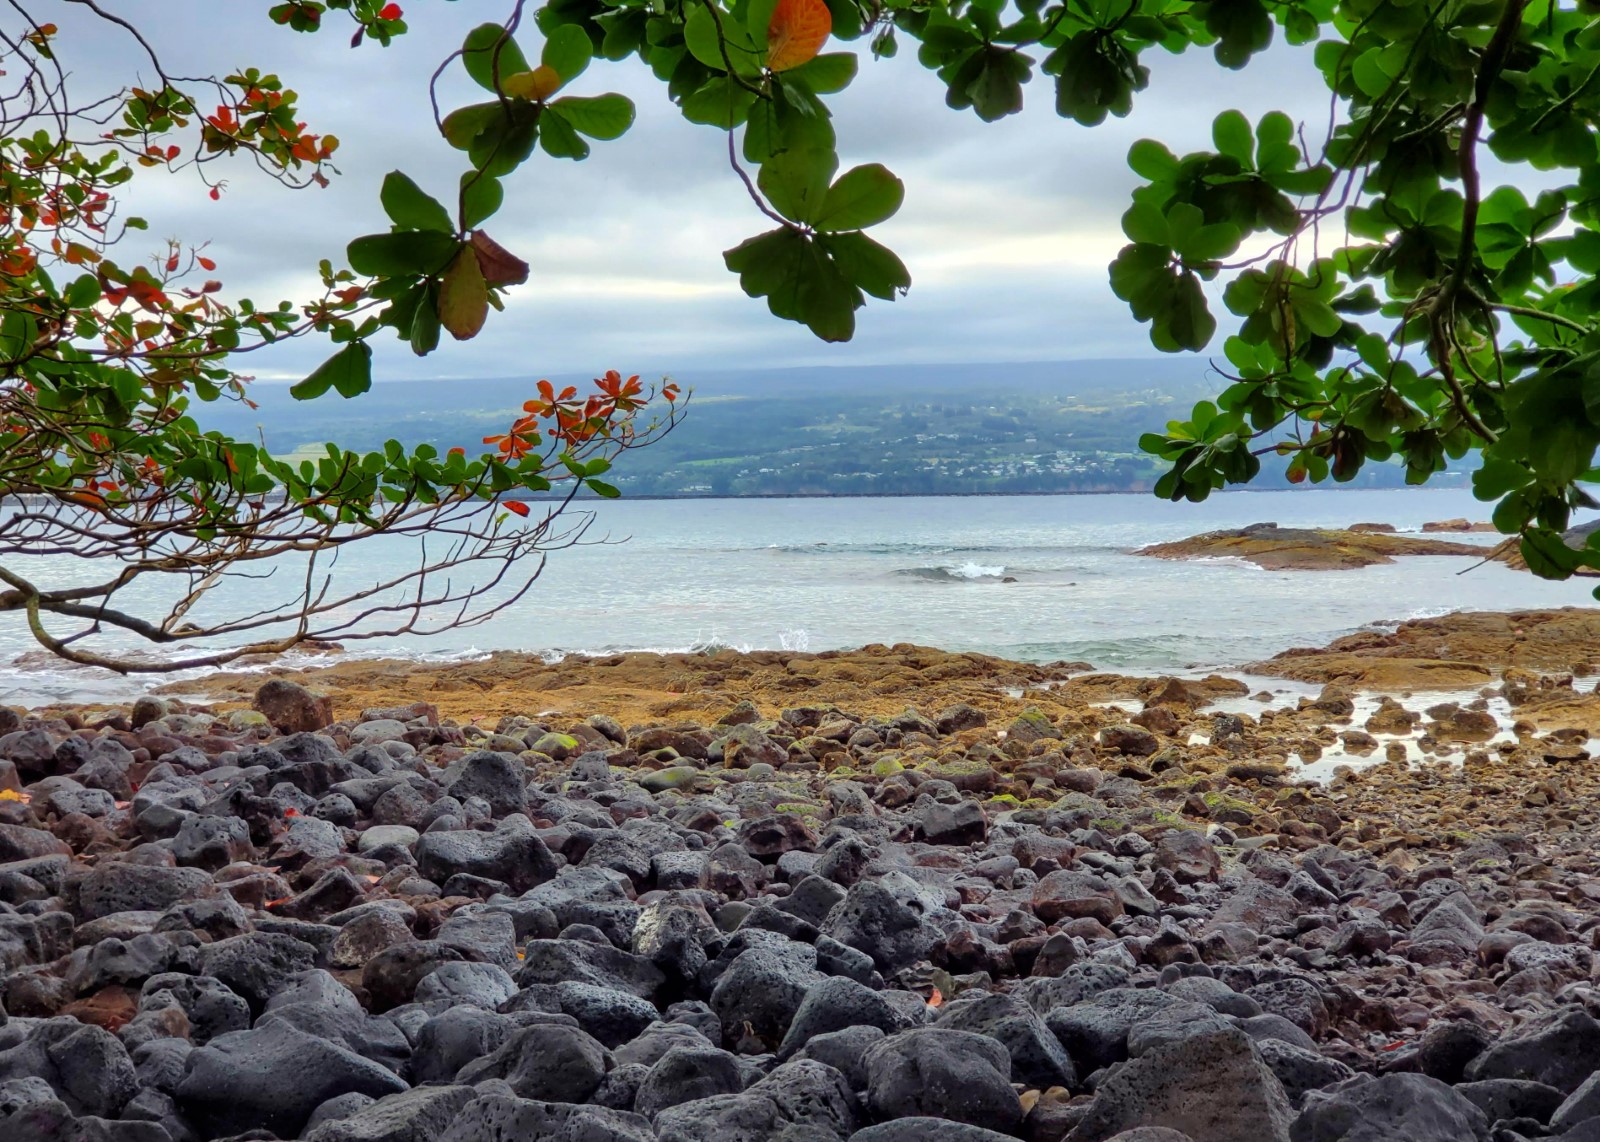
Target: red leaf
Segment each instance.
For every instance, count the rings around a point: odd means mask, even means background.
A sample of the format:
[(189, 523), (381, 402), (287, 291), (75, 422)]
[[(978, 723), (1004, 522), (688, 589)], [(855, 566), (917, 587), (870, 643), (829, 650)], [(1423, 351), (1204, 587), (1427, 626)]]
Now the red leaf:
[(509, 510), (517, 515), (525, 517), (529, 515), (529, 509), (527, 505), (520, 501), (510, 500), (512, 501), (504, 501), (504, 506)]
[(400, 6), (394, 3), (390, 3), (381, 9), (378, 14), (380, 19), (391, 21), (402, 19), (403, 12)]
[(816, 57), (831, 32), (831, 13), (824, 0), (778, 0), (768, 26), (768, 67), (776, 73), (800, 66)]
[(213, 186), (209, 193), (210, 198), (214, 201), (220, 200), (220, 186)]
[(206, 271), (215, 271), (217, 267), (215, 261), (207, 257), (201, 256), (197, 256), (197, 263)]
[(471, 238), (471, 245), (476, 255), (484, 281), (491, 286), (522, 284), (528, 280), (529, 272), (528, 263), (513, 255), (481, 231), (475, 231)]

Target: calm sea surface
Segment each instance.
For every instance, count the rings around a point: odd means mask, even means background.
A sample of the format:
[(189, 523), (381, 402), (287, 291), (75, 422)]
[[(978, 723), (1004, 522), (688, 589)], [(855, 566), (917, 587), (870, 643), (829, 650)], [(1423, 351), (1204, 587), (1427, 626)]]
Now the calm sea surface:
[[(588, 538), (610, 542), (553, 553), (541, 579), (524, 599), (487, 625), (432, 637), (352, 644), (353, 653), (453, 656), (504, 648), (555, 654), (633, 649), (679, 650), (714, 645), (815, 650), (906, 641), (1030, 660), (1086, 659), (1101, 668), (1147, 671), (1223, 667), (1258, 659), (1290, 646), (1316, 644), (1369, 624), (1464, 610), (1593, 604), (1589, 584), (1552, 583), (1466, 558), (1407, 558), (1388, 566), (1341, 572), (1266, 572), (1236, 561), (1168, 562), (1129, 554), (1143, 544), (1265, 520), (1288, 525), (1342, 526), (1361, 521), (1389, 522), (1405, 530), (1448, 517), (1486, 518), (1487, 509), (1464, 491), (1375, 490), (1223, 493), (1200, 505), (1172, 505), (1146, 495), (639, 501), (601, 504)], [(34, 645), (20, 622), (3, 620), (0, 646), (0, 701), (111, 700), (146, 686), (99, 672), (16, 663)], [(351, 586), (379, 579), (416, 554), (408, 545), (379, 541), (341, 556), (337, 580)], [(276, 589), (271, 580), (221, 587), (206, 604), (214, 614), (262, 601)], [(91, 568), (62, 564), (38, 578), (51, 583), (87, 578)], [(1494, 536), (1461, 537), (1492, 544)]]

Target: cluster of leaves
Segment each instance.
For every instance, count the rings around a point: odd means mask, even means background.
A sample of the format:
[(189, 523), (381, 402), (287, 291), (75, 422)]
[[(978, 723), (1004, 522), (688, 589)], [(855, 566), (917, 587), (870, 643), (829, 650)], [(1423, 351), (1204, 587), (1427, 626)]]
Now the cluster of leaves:
[[(506, 512), (529, 515), (523, 497), (579, 488), (614, 496), (602, 476), (615, 456), (672, 426), (679, 392), (666, 386), (666, 421), (640, 421), (655, 393), (609, 372), (586, 400), (570, 392), (531, 403), (515, 428), (520, 446), (470, 455), (393, 442), (368, 453), (328, 444), (316, 459), (279, 460), (258, 444), (199, 429), (189, 402), (249, 398), (238, 355), (287, 339), (321, 333), (339, 346), (331, 358), (291, 390), (295, 397), (357, 396), (371, 386), (371, 336), (391, 327), (421, 355), (436, 347), (441, 328), (460, 340), (475, 336), (506, 288), (527, 279), (528, 267), (481, 231), (504, 197), (499, 181), (528, 156), (501, 137), (512, 122), (543, 130), (547, 151), (582, 158), (553, 124), (610, 139), (632, 123), (633, 106), (620, 96), (549, 98), (588, 63), (588, 39), (574, 30), (550, 37), (540, 69), (530, 69), (500, 24), (476, 30), (463, 52), (468, 72), (500, 97), (477, 115), (469, 167), (450, 210), (399, 171), (384, 179), (380, 198), (393, 228), (350, 243), (350, 269), (321, 264), (321, 295), (299, 303), (225, 302), (216, 262), (202, 250), (170, 242), (143, 263), (119, 263), (112, 254), (146, 225), (116, 210), (127, 183), (144, 167), (196, 170), (213, 200), (227, 185), (205, 169), (216, 159), (244, 156), (291, 188), (327, 184), (337, 140), (300, 122), (296, 96), (276, 76), (249, 69), (219, 80), (173, 82), (155, 61), (159, 82), (76, 106), (69, 99), (57, 28), (36, 23), (5, 52), (4, 69), (25, 77), (19, 94), (0, 105), (0, 484), (0, 502), (31, 506), (0, 521), (0, 557), (61, 553), (116, 561), (101, 585), (48, 590), (0, 563), (0, 611), (23, 611), (40, 643), (68, 657), (120, 669), (151, 668), (73, 648), (76, 639), (115, 626), (160, 643), (205, 633), (182, 619), (209, 584), (237, 563), (323, 549), (384, 531), (426, 535), (430, 520), (447, 519), (456, 544), (444, 560), (398, 576), (390, 586), (416, 583), (412, 622), (433, 603), (468, 604), (480, 588), (423, 590), (429, 575), (486, 554), (506, 561), (533, 550), (550, 523), (530, 524), (526, 539), (501, 537)], [(334, 0), (273, 8), (275, 21), (314, 30), (327, 9), (348, 10), (361, 34), (383, 43), (406, 30), (398, 5)], [(150, 573), (177, 573), (197, 585), (161, 624), (122, 611), (111, 602), (131, 581)], [(296, 605), (216, 630), (237, 635), (288, 619), (292, 632), (263, 646), (279, 649), (309, 635), (311, 616), (339, 608), (308, 585)], [(59, 639), (46, 628), (50, 615), (88, 624), (78, 635)], [(74, 142), (59, 126), (103, 123), (94, 142)], [(162, 665), (225, 661), (249, 645)]]
[[(945, 85), (947, 106), (991, 122), (1019, 111), (1036, 72), (1053, 82), (1056, 112), (1087, 126), (1128, 113), (1151, 79), (1145, 53), (1209, 47), (1219, 67), (1240, 70), (1279, 36), (1307, 53), (1330, 98), (1329, 118), (1313, 138), (1280, 111), (1252, 120), (1232, 109), (1215, 116), (1212, 149), (1180, 156), (1153, 139), (1134, 144), (1127, 161), (1143, 182), (1122, 222), (1129, 241), (1110, 268), (1110, 283), (1163, 352), (1204, 351), (1218, 338), (1217, 300), (1235, 322), (1222, 341), (1222, 391), (1141, 444), (1171, 465), (1157, 493), (1192, 500), (1259, 475), (1261, 453), (1287, 455), (1292, 481), (1351, 480), (1366, 461), (1399, 463), (1417, 484), (1475, 450), (1480, 456), (1474, 486), (1536, 573), (1557, 576), (1600, 565), (1600, 547), (1562, 542), (1573, 508), (1596, 506), (1585, 487), (1600, 478), (1600, 277), (1600, 17), (1550, 0), (1430, 3), (1378, 0), (699, 0), (649, 8), (624, 0), (550, 0), (535, 17), (544, 30), (578, 26), (607, 59), (636, 55), (662, 79), (687, 118), (729, 132), (730, 159), (760, 209), (780, 226), (725, 253), (746, 292), (827, 339), (847, 339), (865, 294), (891, 298), (910, 284), (902, 263), (860, 230), (891, 217), (903, 194), (897, 179), (872, 164), (836, 177), (836, 142), (825, 101), (855, 77), (855, 52), (820, 52), (825, 40), (867, 40), (875, 56), (894, 55), (905, 37)], [(1485, 148), (1512, 180), (1553, 186), (1531, 199), (1515, 185), (1483, 186)], [(760, 167), (752, 182), (739, 161)]]

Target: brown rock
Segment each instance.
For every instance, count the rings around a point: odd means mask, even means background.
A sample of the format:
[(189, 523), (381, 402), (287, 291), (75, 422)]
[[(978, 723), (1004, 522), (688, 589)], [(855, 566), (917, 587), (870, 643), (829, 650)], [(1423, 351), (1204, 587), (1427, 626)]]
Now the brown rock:
[(1101, 730), (1099, 736), (1101, 745), (1109, 751), (1126, 755), (1145, 757), (1155, 754), (1160, 748), (1158, 739), (1148, 730), (1132, 725), (1113, 725)]
[(1124, 912), (1122, 904), (1110, 887), (1091, 873), (1074, 870), (1058, 870), (1041, 879), (1034, 888), (1031, 901), (1035, 914), (1049, 924), (1064, 919), (1090, 918), (1105, 926)]
[(263, 714), (271, 725), (281, 733), (314, 732), (331, 725), (334, 720), (332, 698), (317, 695), (303, 686), (285, 679), (274, 678), (261, 685), (255, 695), (254, 708)]
[(1136, 554), (1168, 559), (1239, 558), (1270, 570), (1343, 570), (1393, 562), (1394, 557), (1421, 555), (1483, 555), (1483, 547), (1376, 532), (1280, 528), (1272, 524), (1260, 524), (1240, 529), (1207, 533), (1175, 542), (1154, 545), (1138, 550)]
[(68, 1004), (61, 1009), (58, 1014), (76, 1018), (82, 1022), (92, 1024), (114, 1033), (130, 1021), (138, 1011), (138, 996), (119, 986), (111, 985), (91, 995)]
[(1179, 883), (1193, 883), (1216, 880), (1221, 866), (1221, 860), (1214, 847), (1199, 831), (1188, 829), (1170, 829), (1157, 842), (1154, 860), (1156, 868), (1168, 870)]

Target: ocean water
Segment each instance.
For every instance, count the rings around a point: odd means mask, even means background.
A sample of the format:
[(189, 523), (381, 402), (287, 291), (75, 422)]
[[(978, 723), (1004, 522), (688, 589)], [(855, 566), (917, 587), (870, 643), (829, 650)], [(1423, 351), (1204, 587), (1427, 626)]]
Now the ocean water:
[[(1426, 520), (1486, 517), (1486, 508), (1463, 490), (1242, 491), (1217, 495), (1202, 505), (1172, 505), (1147, 495), (628, 501), (598, 504), (586, 545), (552, 553), (541, 577), (524, 599), (485, 625), (439, 635), (350, 644), (349, 653), (452, 658), (505, 648), (548, 654), (718, 647), (819, 650), (908, 641), (1033, 661), (1086, 660), (1101, 669), (1184, 672), (1236, 666), (1293, 646), (1316, 645), (1362, 627), (1460, 610), (1592, 605), (1591, 582), (1554, 583), (1465, 557), (1419, 557), (1350, 572), (1268, 572), (1234, 560), (1178, 562), (1134, 556), (1135, 547), (1218, 528), (1270, 520), (1286, 526), (1341, 526), (1368, 520), (1417, 531)], [(43, 663), (23, 625), (7, 615), (0, 630), (0, 702), (120, 700), (156, 682)], [(382, 540), (348, 549), (335, 569), (336, 583), (369, 584), (417, 555), (409, 544)], [(205, 603), (213, 615), (257, 605), (295, 581), (292, 567), (280, 579), (224, 584)], [(95, 569), (65, 564), (33, 572), (45, 581), (79, 580)], [(1495, 535), (1458, 537), (1492, 545)]]

